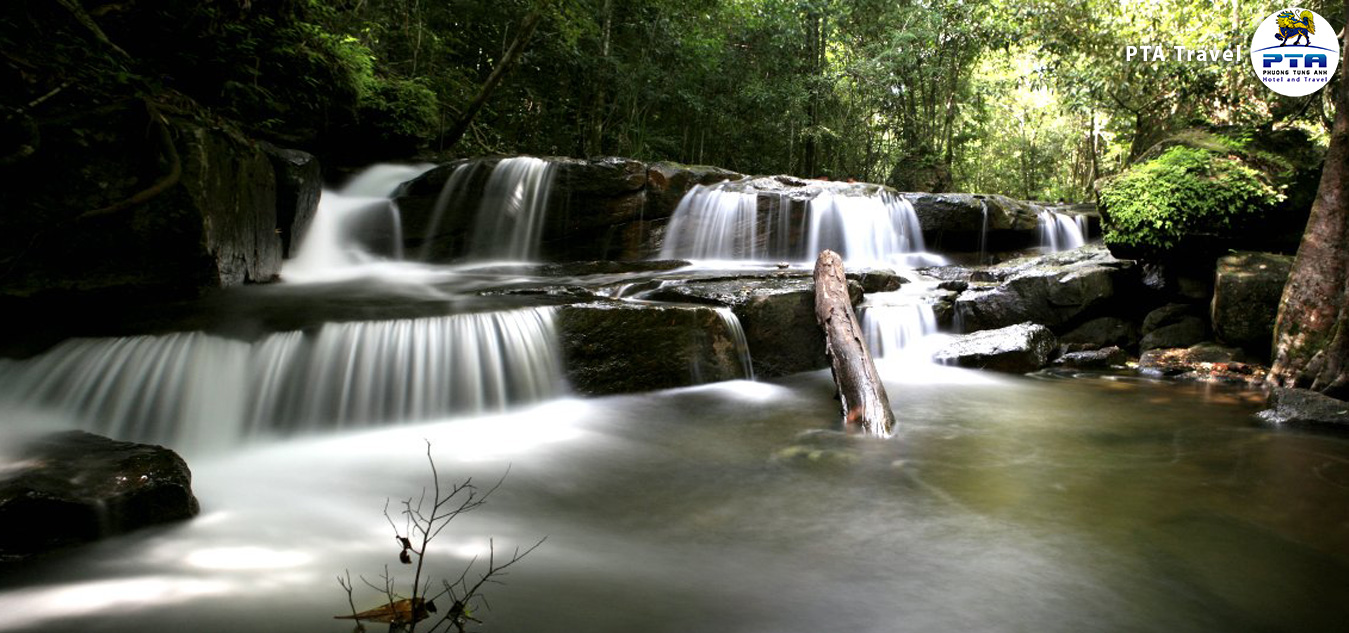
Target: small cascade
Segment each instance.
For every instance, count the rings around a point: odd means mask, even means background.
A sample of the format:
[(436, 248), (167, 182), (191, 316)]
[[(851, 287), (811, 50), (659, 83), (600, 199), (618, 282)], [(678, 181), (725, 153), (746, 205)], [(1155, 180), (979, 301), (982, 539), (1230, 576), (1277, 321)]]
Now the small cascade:
[(1042, 248), (1049, 252), (1057, 252), (1082, 247), (1086, 242), (1085, 217), (1066, 214), (1048, 210), (1043, 210), (1038, 213), (1038, 221)]
[(485, 260), (533, 261), (537, 256), (543, 230), (546, 210), (556, 169), (554, 163), (533, 157), (514, 157), (500, 161), (489, 176), (478, 210), (469, 254), (472, 259)]
[(734, 182), (695, 187), (685, 195), (672, 216), (660, 257), (670, 259), (812, 262), (819, 250), (833, 249), (850, 265), (940, 264), (942, 259), (926, 254), (919, 221), (912, 205), (906, 199), (876, 188), (838, 183), (812, 183), (786, 193), (779, 182), (762, 179), (754, 181), (770, 188), (757, 188), (754, 183)]
[[(873, 355), (878, 358), (914, 357), (913, 351), (923, 347), (919, 342), (927, 339), (937, 332), (937, 321), (932, 305), (923, 299), (922, 294), (930, 288), (917, 284), (911, 284), (898, 291), (868, 294), (859, 311), (863, 334)], [(930, 359), (930, 354), (922, 359)]]
[(909, 262), (908, 254), (920, 254), (925, 250), (920, 226), (914, 207), (906, 200), (884, 191), (877, 195), (861, 196), (826, 191), (809, 201), (809, 231), (807, 241), (807, 256), (811, 257), (824, 249), (835, 250), (851, 265), (890, 265)]
[(980, 198), (980, 203), (982, 216), (981, 225), (981, 230), (979, 240), (979, 257), (976, 263), (980, 265), (984, 265), (988, 262), (987, 247), (987, 243), (989, 216), (986, 199)]
[(401, 259), (403, 239), (400, 215), (397, 207), (391, 198), (399, 184), (416, 177), (433, 167), (428, 164), (409, 166), (384, 164), (373, 166), (356, 176), (342, 188), (334, 191), (325, 189), (321, 194), (316, 215), (294, 258), (283, 264), (282, 277), (289, 281), (310, 281), (330, 279), (334, 273), (382, 259)]
[(352, 426), (499, 411), (515, 404), (535, 402), (559, 395), (565, 383), (550, 307), (408, 320), (326, 324), (315, 333), (284, 332), (248, 344), (198, 332), (112, 339), (73, 339), (31, 360), (0, 364), (0, 409), (13, 417), (36, 415), (35, 408), (58, 414), (92, 431), (123, 439), (205, 447), (228, 445), (253, 434)]
[(747, 339), (741, 322), (730, 308), (722, 307), (716, 309), (731, 336), (740, 360), (742, 370), (741, 375), (745, 378), (751, 380), (755, 379), (752, 360)]
[[(681, 199), (674, 212), (661, 253), (661, 259), (740, 260), (756, 260), (783, 255), (769, 253), (760, 242), (758, 203), (758, 191), (729, 190), (720, 185), (707, 186), (697, 185)], [(768, 229), (771, 234), (771, 223)]]

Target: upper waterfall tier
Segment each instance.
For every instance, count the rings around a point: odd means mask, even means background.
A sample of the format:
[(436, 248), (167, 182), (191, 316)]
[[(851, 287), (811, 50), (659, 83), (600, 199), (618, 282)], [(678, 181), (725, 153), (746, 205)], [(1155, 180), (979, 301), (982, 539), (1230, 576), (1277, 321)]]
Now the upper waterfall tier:
[(778, 177), (743, 180), (695, 187), (686, 194), (672, 215), (660, 253), (660, 257), (703, 260), (808, 261), (823, 248), (839, 252), (850, 265), (930, 265), (941, 260), (925, 252), (922, 228), (912, 203), (893, 192), (874, 185), (800, 180)]

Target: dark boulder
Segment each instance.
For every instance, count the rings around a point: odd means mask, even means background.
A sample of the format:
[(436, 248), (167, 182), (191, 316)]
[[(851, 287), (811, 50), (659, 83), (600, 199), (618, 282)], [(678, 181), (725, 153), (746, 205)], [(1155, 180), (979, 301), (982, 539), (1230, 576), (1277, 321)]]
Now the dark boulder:
[(1200, 315), (1202, 308), (1192, 304), (1169, 304), (1149, 312), (1144, 319), (1142, 327), (1143, 335), (1139, 343), (1140, 350), (1189, 347), (1206, 340), (1209, 334), (1208, 322)]
[(281, 240), (283, 257), (293, 257), (295, 247), (303, 238), (315, 216), (323, 184), (319, 162), (313, 155), (297, 150), (281, 148), (265, 143), (259, 143), (260, 147), (268, 156), (274, 171), (277, 188), (277, 230)]
[(1331, 397), (1312, 390), (1276, 387), (1271, 390), (1268, 402), (1269, 408), (1259, 412), (1258, 416), (1264, 421), (1274, 424), (1349, 432), (1349, 402)]
[(1267, 358), (1273, 336), (1273, 325), (1293, 261), (1292, 256), (1253, 252), (1238, 252), (1218, 259), (1210, 312), (1214, 334), (1220, 342), (1242, 347), (1259, 356)]
[[(730, 308), (741, 322), (749, 348), (756, 377), (774, 377), (829, 367), (829, 362), (825, 352), (823, 333), (816, 320), (814, 304), (814, 284), (808, 273), (775, 273), (746, 277), (666, 282), (657, 289), (640, 296), (645, 299), (708, 304)], [(860, 302), (863, 294), (859, 283), (850, 281), (849, 288), (854, 305)]]
[(191, 489), (191, 474), (185, 462), (177, 454), (163, 447), (117, 441), (83, 432), (73, 431), (42, 436), (21, 449), (23, 467), (10, 471), (0, 485), (0, 558), (26, 556), (148, 526), (186, 519), (196, 515), (200, 509)]
[[(7, 170), (7, 181), (26, 184), (0, 193), (0, 208), (25, 210), (21, 213), (0, 214), (0, 263), (7, 271), (0, 283), (0, 295), (12, 297), (92, 295), (193, 296), (206, 289), (273, 280), (282, 262), (282, 243), (277, 231), (277, 187), (272, 163), (256, 144), (233, 131), (191, 116), (166, 115), (154, 107), (125, 107), (101, 112), (99, 121), (72, 121), (61, 130), (49, 130), (41, 151), (23, 164)], [(67, 160), (72, 154), (82, 158), (74, 165)]]
[(657, 162), (648, 166), (646, 186), (646, 218), (652, 220), (669, 218), (686, 193), (698, 185), (711, 185), (723, 181), (744, 179), (744, 175), (721, 168), (701, 165), (688, 165), (670, 162)]
[(1060, 342), (1067, 345), (1082, 348), (1088, 347), (1101, 348), (1113, 346), (1123, 348), (1130, 348), (1137, 345), (1141, 336), (1138, 325), (1134, 322), (1116, 317), (1105, 316), (1087, 321), (1059, 337)]
[(708, 306), (681, 306), (619, 302), (597, 302), (558, 307), (555, 318), (570, 384), (578, 393), (589, 395), (625, 393), (677, 387), (748, 377), (743, 338), (732, 315)]
[(945, 364), (1015, 373), (1023, 373), (1035, 371), (1047, 365), (1057, 345), (1056, 337), (1049, 329), (1041, 325), (1030, 323), (1022, 323), (993, 330), (986, 330), (959, 336), (936, 352), (933, 359)]

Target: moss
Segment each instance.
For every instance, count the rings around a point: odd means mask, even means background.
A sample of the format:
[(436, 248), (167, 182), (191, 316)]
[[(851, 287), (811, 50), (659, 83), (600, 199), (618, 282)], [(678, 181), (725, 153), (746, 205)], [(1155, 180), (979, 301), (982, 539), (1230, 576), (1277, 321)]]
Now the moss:
[(1213, 142), (1213, 149), (1177, 145), (1165, 150), (1159, 156), (1138, 165), (1108, 183), (1101, 192), (1101, 202), (1110, 222), (1104, 239), (1109, 243), (1149, 249), (1170, 249), (1176, 247), (1184, 236), (1198, 234), (1223, 234), (1242, 229), (1262, 217), (1263, 212), (1272, 208), (1284, 199), (1269, 175), (1248, 165), (1236, 154), (1213, 151), (1224, 147), (1235, 151), (1241, 139)]

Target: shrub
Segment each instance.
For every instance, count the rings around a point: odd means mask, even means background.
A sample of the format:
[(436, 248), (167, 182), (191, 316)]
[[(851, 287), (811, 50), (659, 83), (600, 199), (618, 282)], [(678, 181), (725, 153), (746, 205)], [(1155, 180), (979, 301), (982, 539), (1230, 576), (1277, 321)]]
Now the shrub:
[(1104, 238), (1109, 243), (1149, 249), (1170, 249), (1178, 245), (1183, 236), (1199, 234), (1222, 234), (1239, 230), (1279, 203), (1285, 196), (1270, 184), (1262, 173), (1246, 165), (1237, 157), (1191, 147), (1173, 146), (1156, 158), (1136, 166), (1109, 182), (1102, 190), (1100, 200), (1109, 222)]

